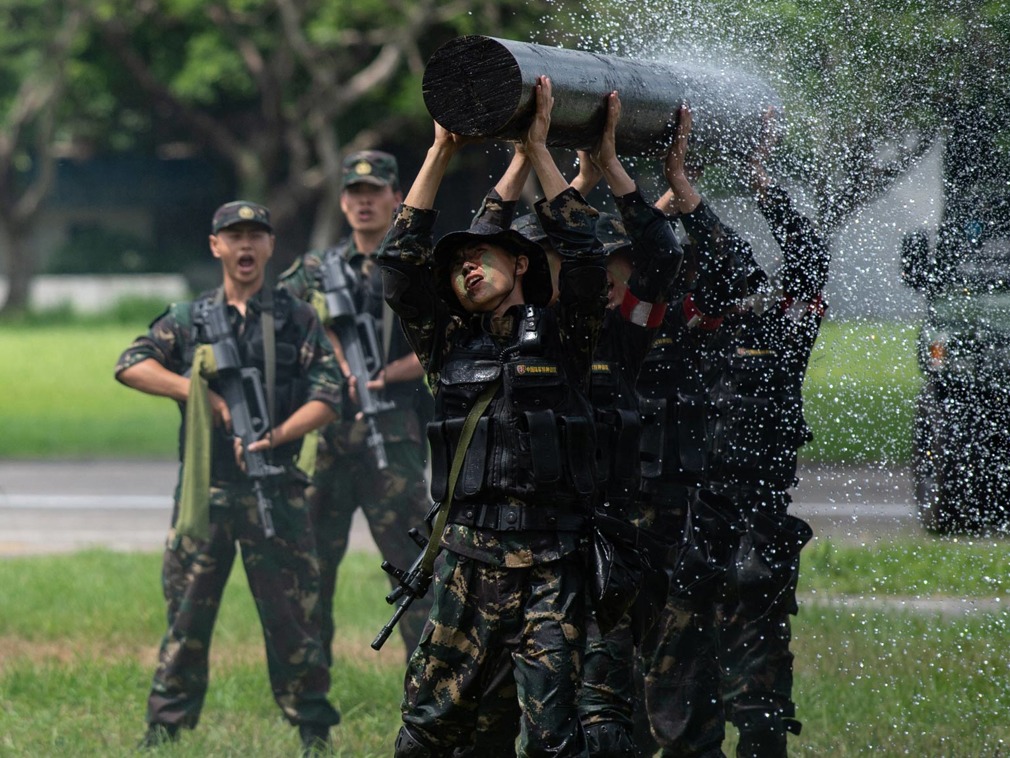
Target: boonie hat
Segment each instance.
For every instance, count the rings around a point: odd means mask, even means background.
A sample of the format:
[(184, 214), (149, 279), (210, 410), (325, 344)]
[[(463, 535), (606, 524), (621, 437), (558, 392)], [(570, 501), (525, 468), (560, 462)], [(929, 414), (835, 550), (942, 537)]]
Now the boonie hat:
[(398, 167), (396, 158), (391, 154), (375, 150), (365, 150), (356, 152), (346, 157), (343, 164), (343, 186), (347, 187), (354, 184), (363, 183), (379, 186), (390, 186), (396, 190), (399, 184), (398, 177)]
[(216, 234), (224, 228), (241, 223), (252, 223), (262, 226), (268, 231), (273, 232), (269, 211), (266, 207), (256, 203), (241, 200), (227, 203), (219, 207), (215, 212), (212, 219), (211, 233)]
[(547, 240), (547, 236), (542, 227), (536, 214), (534, 213), (529, 213), (515, 219), (511, 225), (511, 229), (518, 232), (530, 241), (540, 244)]
[(468, 230), (448, 233), (439, 240), (433, 251), (433, 261), (436, 287), (445, 295), (445, 287), (451, 291), (447, 299), (450, 303), (454, 299), (449, 282), (449, 273), (453, 255), (460, 248), (473, 243), (482, 242), (497, 245), (516, 256), (523, 255), (529, 259), (528, 267), (523, 276), (523, 293), (527, 303), (546, 306), (552, 298), (553, 289), (548, 259), (542, 247), (514, 229), (506, 229), (478, 218)]
[(601, 243), (607, 256), (626, 249), (630, 252), (632, 244), (631, 240), (628, 235), (622, 219), (610, 213), (600, 213), (595, 229), (597, 238)]

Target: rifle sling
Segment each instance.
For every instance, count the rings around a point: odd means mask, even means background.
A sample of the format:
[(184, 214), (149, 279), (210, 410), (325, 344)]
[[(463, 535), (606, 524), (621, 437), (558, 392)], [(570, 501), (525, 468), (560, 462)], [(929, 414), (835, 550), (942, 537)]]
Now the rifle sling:
[(445, 529), (456, 483), (469, 445), (480, 418), (501, 385), (500, 379), (487, 386), (475, 401), (464, 422), (449, 473), (445, 498), (438, 508), (433, 519), (431, 534), (421, 561), (421, 568), (429, 576), (433, 574), (434, 562), (440, 546), (442, 534)]

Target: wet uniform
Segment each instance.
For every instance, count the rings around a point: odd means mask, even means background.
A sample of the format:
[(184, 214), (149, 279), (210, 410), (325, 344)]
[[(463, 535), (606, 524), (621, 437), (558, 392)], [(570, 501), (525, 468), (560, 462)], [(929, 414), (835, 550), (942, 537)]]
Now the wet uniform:
[(592, 358), (605, 307), (603, 258), (593, 232), (596, 214), (573, 189), (537, 206), (542, 223), (562, 256), (562, 295), (556, 306), (546, 307), (550, 284), (542, 304), (514, 306), (500, 317), (465, 313), (431, 269), (431, 230), (437, 212), (402, 206), (380, 253), (388, 302), (403, 318), (407, 336), (427, 373), (436, 398), (435, 420), (428, 429), (432, 450), (432, 497), (440, 502), (449, 487), (447, 474), (466, 415), (482, 391), (501, 382), (476, 425), (454, 490), (448, 525), (441, 537), (444, 559), (436, 567), (433, 608), (419, 645), (408, 663), (397, 756), (446, 755), (473, 742), (480, 699), (498, 677), (514, 676), (522, 713), (520, 750), (529, 755), (585, 755), (586, 745), (576, 706), (584, 642), (584, 566), (579, 547), (595, 484), (593, 413), (586, 396)]

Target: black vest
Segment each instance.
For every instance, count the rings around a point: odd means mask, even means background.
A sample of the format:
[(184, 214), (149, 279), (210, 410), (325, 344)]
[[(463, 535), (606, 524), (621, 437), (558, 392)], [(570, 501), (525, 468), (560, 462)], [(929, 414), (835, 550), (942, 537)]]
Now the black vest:
[(708, 403), (705, 378), (706, 349), (697, 336), (690, 334), (684, 326), (671, 321), (668, 314), (642, 367), (637, 386), (642, 417), (642, 476), (644, 480), (674, 481), (685, 484), (698, 484), (704, 476), (708, 463)]
[[(301, 370), (299, 354), (305, 335), (300, 333), (292, 318), (293, 300), (285, 290), (275, 289), (273, 293), (274, 303), (276, 369), (275, 377), (274, 426), (278, 425), (304, 403), (307, 396), (308, 383)], [(257, 368), (264, 379), (265, 391), (265, 353), (260, 315), (261, 301), (257, 296), (248, 302), (241, 332), (236, 331), (234, 326), (237, 315), (232, 307), (228, 308), (240, 354), (241, 366)], [(235, 462), (232, 438), (223, 427), (215, 427), (212, 446), (212, 477), (219, 481), (240, 481), (246, 478)], [(200, 305), (213, 302), (216, 290), (203, 295), (190, 305), (197, 342), (187, 347), (186, 362), (191, 364), (197, 345), (208, 341), (199, 319)], [(301, 439), (268, 451), (273, 463), (280, 465), (292, 464), (301, 447)], [(217, 380), (209, 380), (210, 389), (217, 391)], [(186, 430), (182, 428), (180, 440), (184, 439)]]
[(581, 390), (584, 384), (567, 363), (552, 311), (527, 304), (510, 310), (516, 323), (511, 338), (504, 340), (487, 332), (488, 316), (475, 316), (452, 336), (435, 390), (435, 420), (427, 426), (432, 453), (432, 498), (441, 502), (446, 496), (449, 469), (457, 448), (463, 424), (475, 400), (489, 384), (500, 381), (502, 385), (479, 420), (467, 451), (453, 495), (454, 503), (497, 503), (513, 497), (528, 504), (565, 507), (573, 506), (595, 490), (594, 454), (595, 440), (591, 408)]
[(785, 318), (774, 309), (761, 314), (746, 312), (726, 321), (719, 376), (712, 388), (711, 396), (715, 412), (710, 432), (711, 478), (715, 481), (757, 485), (784, 490), (795, 484), (797, 449), (813, 437), (803, 418), (801, 389), (807, 361), (799, 360), (783, 328)]

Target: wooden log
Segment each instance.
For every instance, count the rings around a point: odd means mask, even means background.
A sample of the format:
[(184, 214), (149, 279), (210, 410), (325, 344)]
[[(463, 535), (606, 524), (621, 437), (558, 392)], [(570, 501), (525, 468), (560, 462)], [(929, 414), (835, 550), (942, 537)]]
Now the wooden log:
[(548, 75), (552, 81), (555, 100), (548, 143), (553, 146), (586, 150), (596, 143), (605, 118), (604, 104), (607, 93), (617, 89), (622, 100), (622, 113), (617, 132), (617, 149), (623, 155), (662, 156), (672, 141), (675, 115), (682, 101), (690, 104), (694, 117), (692, 150), (701, 150), (707, 161), (742, 157), (750, 152), (760, 131), (763, 112), (770, 106), (781, 110), (781, 101), (772, 88), (754, 75), (734, 68), (718, 68), (690, 61), (653, 62), (477, 35), (454, 38), (436, 51), (428, 61), (423, 78), (423, 99), (434, 120), (456, 134), (514, 141), (526, 131), (535, 108), (534, 87), (539, 75)]

